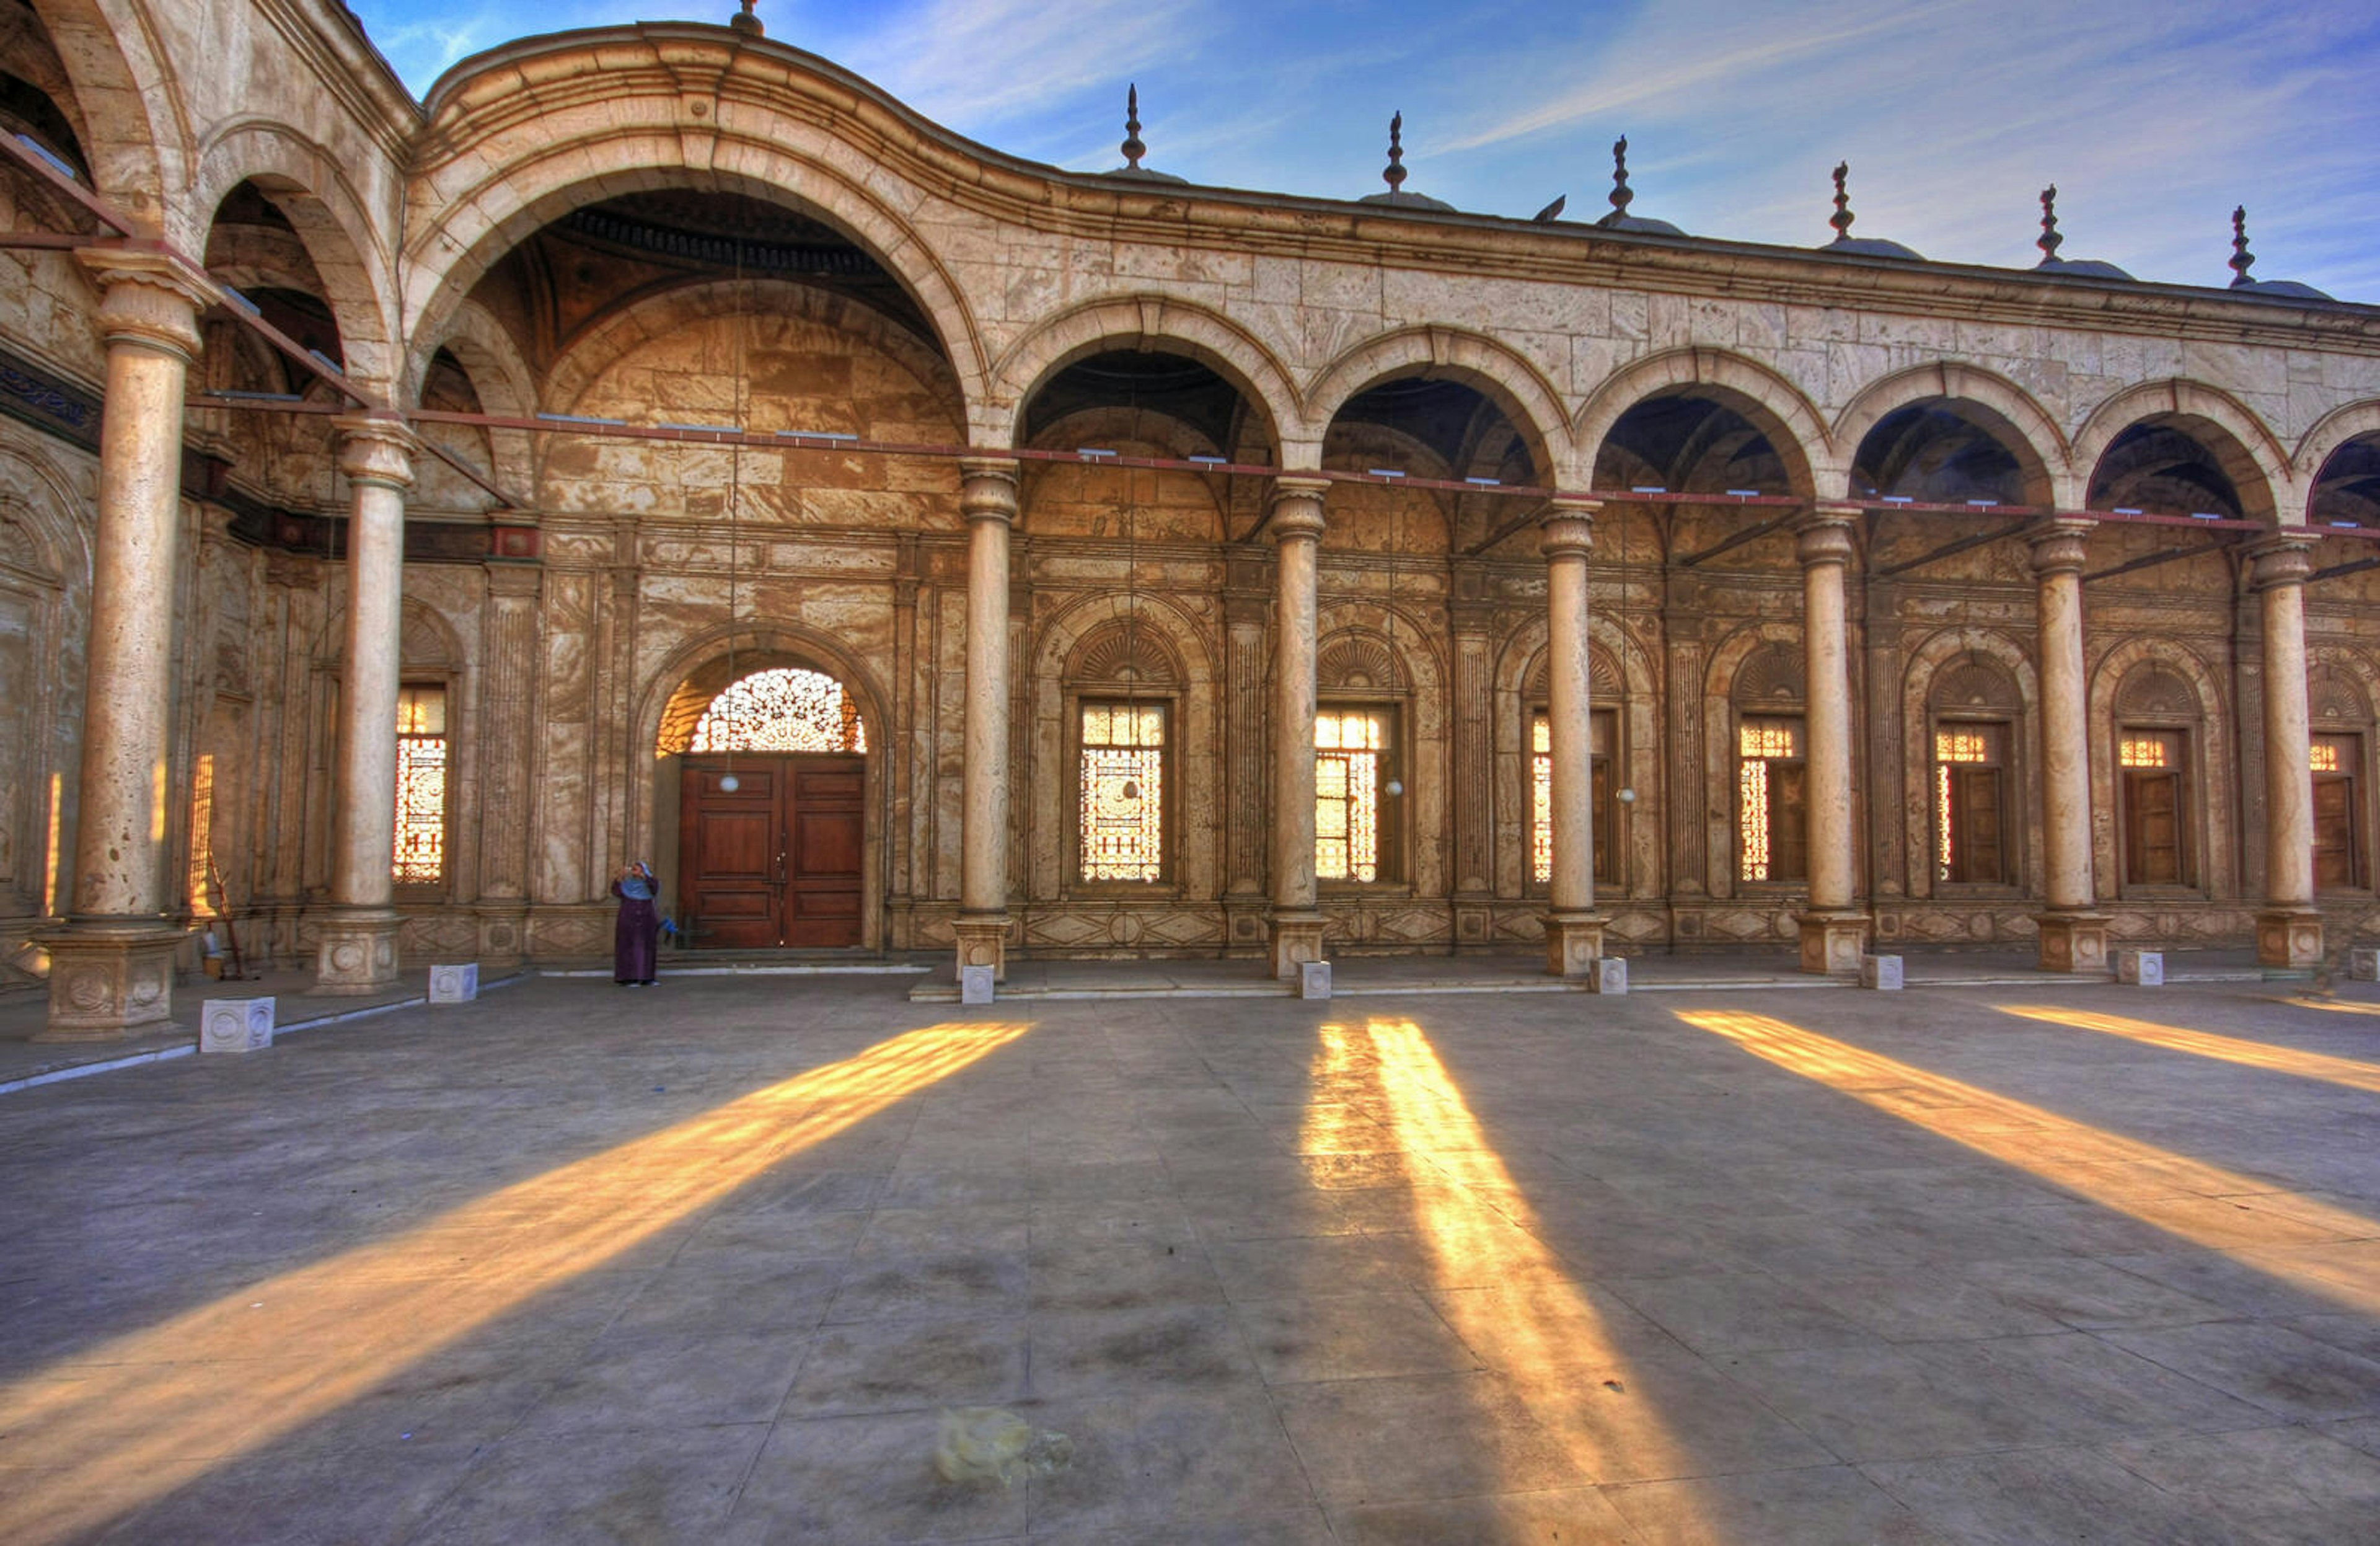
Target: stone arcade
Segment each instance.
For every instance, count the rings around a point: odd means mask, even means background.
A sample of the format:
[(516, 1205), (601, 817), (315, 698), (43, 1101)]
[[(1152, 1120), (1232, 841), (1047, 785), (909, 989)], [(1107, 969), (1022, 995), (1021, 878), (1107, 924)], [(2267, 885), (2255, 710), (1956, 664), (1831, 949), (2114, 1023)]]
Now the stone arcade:
[(2146, 284), (2055, 254), (2031, 272), (1938, 263), (1848, 231), (1815, 250), (1701, 238), (1631, 213), (1624, 177), (1599, 222), (1524, 222), (1459, 212), (1401, 188), (1348, 202), (1196, 188), (1143, 166), (1137, 119), (1116, 173), (1064, 174), (961, 140), (838, 67), (736, 25), (650, 24), (524, 40), (462, 63), (417, 105), (336, 5), (259, 2), (234, 30), (138, 25), (85, 0), (0, 0), (6, 239), (0, 309), (0, 907), (12, 978), (49, 978), (53, 1036), (110, 1038), (163, 1016), (195, 930), (229, 914), (255, 955), (314, 963), (323, 990), (373, 992), (406, 961), (579, 957), (605, 947), (613, 871), (646, 856), (697, 946), (1050, 955), (1235, 956), (1279, 974), (1342, 952), (1544, 951), (1550, 971), (1582, 975), (1603, 952), (1798, 942), (1808, 970), (1842, 971), (1879, 943), (2034, 941), (2050, 969), (2101, 968), (2110, 944), (2254, 941), (2268, 965), (2304, 968), (2360, 934), (2374, 913), (2380, 504), (2380, 310), (2251, 276), (2243, 233), (2228, 289)]

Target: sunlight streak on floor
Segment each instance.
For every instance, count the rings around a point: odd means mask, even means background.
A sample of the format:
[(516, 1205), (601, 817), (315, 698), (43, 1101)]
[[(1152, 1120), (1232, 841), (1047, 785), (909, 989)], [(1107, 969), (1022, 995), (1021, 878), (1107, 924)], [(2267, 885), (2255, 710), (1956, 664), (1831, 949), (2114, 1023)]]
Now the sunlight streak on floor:
[(1594, 1480), (1693, 1477), (1698, 1470), (1692, 1455), (1633, 1386), (1626, 1356), (1570, 1264), (1537, 1236), (1536, 1216), (1421, 1027), (1409, 1019), (1375, 1017), (1360, 1025), (1325, 1024), (1313, 1068), (1314, 1091), (1300, 1148), (1309, 1154), (1382, 1149), (1420, 1158), (1445, 1179), (1414, 1175), (1412, 1230), (1428, 1257), (1432, 1280), (1424, 1289), (1494, 1283), (1493, 1300), (1470, 1313), (1441, 1311), (1506, 1383), (1528, 1413)]
[(2363, 1062), (2119, 1016), (2056, 1007), (2001, 1004), (1995, 1006), (2003, 1013), (2030, 1019), (2102, 1032), (2168, 1049), (2380, 1093), (2380, 1065)]
[(2312, 1197), (2115, 1134), (1770, 1017), (1753, 1013), (1677, 1012), (1687, 1024), (1729, 1038), (1763, 1059), (2023, 1171), (2086, 1199), (2286, 1280), (2295, 1286), (2367, 1315), (2380, 1315), (2380, 1276), (2370, 1269), (2371, 1242), (2380, 1237), (2380, 1223)]
[(2369, 1004), (2306, 995), (2300, 995), (2280, 1001), (2292, 1006), (2368, 1016), (2380, 1016), (2380, 1004)]
[(519, 1308), (541, 1292), (607, 1263), (792, 1157), (962, 1069), (1025, 1033), (1025, 1024), (948, 1024), (908, 1032), (670, 1127), (503, 1189), (394, 1237), (273, 1278), (152, 1327), (78, 1354), (0, 1391), (0, 1540), (20, 1546), (67, 1540), (159, 1497), (226, 1460), (265, 1446), (374, 1388), (397, 1371)]

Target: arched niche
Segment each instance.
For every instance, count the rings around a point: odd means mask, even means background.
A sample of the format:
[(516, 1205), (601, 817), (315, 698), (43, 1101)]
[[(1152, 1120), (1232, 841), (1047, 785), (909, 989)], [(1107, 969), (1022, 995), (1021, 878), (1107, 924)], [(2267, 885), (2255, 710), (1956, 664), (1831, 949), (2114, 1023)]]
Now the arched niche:
[[(1391, 715), (1392, 754), (1386, 760), (1383, 779), (1399, 778), (1404, 792), (1384, 797), (1381, 819), (1384, 842), (1394, 841), (1395, 870), (1377, 883), (1415, 897), (1446, 895), (1451, 843), (1451, 723), (1443, 664), (1425, 620), (1404, 607), (1340, 599), (1320, 607), (1317, 637), (1317, 700), (1319, 711), (1385, 712)], [(1343, 883), (1324, 882), (1326, 891)]]
[[(1981, 899), (2036, 891), (2043, 863), (2040, 834), (2041, 783), (2032, 708), (2038, 700), (2038, 676), (2024, 645), (1998, 628), (1964, 627), (1943, 629), (1921, 641), (1911, 653), (1901, 677), (1900, 789), (1874, 791), (1876, 799), (1888, 804), (1897, 793), (1904, 813), (1900, 883), (1909, 896), (1921, 899), (1956, 895)], [(1946, 764), (1955, 776), (1968, 766), (1995, 770), (2001, 785), (1996, 805), (1999, 860), (1997, 879), (1979, 879), (1977, 868), (1961, 862), (1952, 875), (1945, 876), (1941, 781)], [(1943, 734), (1984, 737), (1938, 748), (1936, 738)], [(1947, 763), (1936, 754), (1945, 749), (1953, 761)], [(1952, 790), (1973, 800), (1973, 790)]]
[[(1612, 712), (1617, 743), (1613, 857), (1618, 859), (1615, 880), (1598, 847), (1598, 895), (1645, 900), (1661, 895), (1666, 868), (1662, 842), (1667, 815), (1660, 714), (1652, 654), (1621, 619), (1607, 610), (1589, 613), (1591, 710)], [(1536, 712), (1550, 703), (1546, 619), (1535, 615), (1510, 635), (1495, 660), (1492, 718), (1492, 884), (1496, 895), (1508, 899), (1538, 896), (1544, 888), (1532, 878), (1534, 796), (1532, 722)], [(1633, 802), (1618, 802), (1617, 788), (1633, 790)]]
[[(2091, 676), (2090, 710), (2095, 867), (2097, 888), (2103, 896), (2145, 899), (2232, 898), (2239, 895), (2231, 828), (2238, 807), (2237, 773), (2225, 697), (2207, 665), (2186, 647), (2164, 638), (2136, 637), (2116, 644), (2095, 663)], [(2180, 780), (2176, 832), (2183, 849), (2179, 881), (2138, 881), (2128, 874), (2125, 823), (2136, 818), (2126, 797), (2123, 740), (2178, 736), (2166, 753)]]

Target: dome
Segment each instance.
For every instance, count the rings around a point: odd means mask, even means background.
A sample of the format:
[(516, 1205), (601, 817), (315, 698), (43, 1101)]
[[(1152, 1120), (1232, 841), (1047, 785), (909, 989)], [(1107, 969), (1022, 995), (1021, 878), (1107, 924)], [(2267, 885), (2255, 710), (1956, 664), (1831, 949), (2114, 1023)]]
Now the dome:
[(2302, 283), (2285, 280), (2257, 280), (2251, 277), (2250, 270), (2256, 260), (2249, 249), (2244, 206), (2235, 207), (2232, 217), (2233, 237), (2233, 253), (2228, 263), (2235, 276), (2228, 287), (2232, 291), (2288, 299), (2331, 301), (2336, 298)]
[(1635, 196), (1629, 184), (1626, 158), (1628, 140), (1624, 135), (1613, 144), (1613, 187), (1609, 195), (1611, 211), (1595, 223), (1598, 228), (1629, 233), (1677, 237), (1684, 237), (1686, 233), (1667, 222), (1629, 214), (1629, 208)]
[(1186, 178), (1135, 164), (1129, 164), (1110, 170), (1099, 175), (1112, 179), (1165, 185), (1189, 186)]
[(1362, 197), (1358, 201), (1365, 204), (1431, 212), (1454, 213), (1454, 206), (1427, 196), (1403, 191), (1402, 186), (1409, 175), (1402, 164), (1402, 115), (1401, 111), (1391, 117), (1387, 164), (1382, 175), (1389, 191)]
[(1815, 250), (1824, 254), (1922, 262), (1922, 255), (1901, 244), (1879, 238), (1855, 238), (1849, 234), (1856, 217), (1852, 212), (1847, 189), (1848, 164), (1840, 162), (1833, 172), (1835, 211), (1828, 222), (1837, 234), (1834, 241)]
[(1454, 212), (1454, 206), (1434, 198), (1400, 189), (1393, 189), (1388, 192), (1366, 196), (1357, 201), (1364, 204), (1439, 212)]
[(1126, 138), (1119, 147), (1128, 164), (1099, 175), (1115, 179), (1160, 185), (1187, 186), (1187, 179), (1140, 165), (1140, 162), (1147, 152), (1147, 146), (1139, 138), (1142, 123), (1137, 117), (1136, 82), (1128, 86)]
[(2235, 283), (2229, 288), (2238, 291), (2285, 298), (2331, 301), (2337, 298), (2303, 283), (2286, 280), (2253, 280)]
[(2034, 272), (2059, 277), (2086, 277), (2132, 282), (2133, 276), (2113, 264), (2098, 261), (2082, 260), (2069, 261), (2048, 257), (2036, 265)]

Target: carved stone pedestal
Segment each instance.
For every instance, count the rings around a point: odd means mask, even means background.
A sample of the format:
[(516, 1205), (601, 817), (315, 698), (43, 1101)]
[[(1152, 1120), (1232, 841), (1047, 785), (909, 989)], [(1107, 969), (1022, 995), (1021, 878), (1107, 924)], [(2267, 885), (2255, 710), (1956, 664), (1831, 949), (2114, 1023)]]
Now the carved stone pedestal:
[(316, 993), (331, 995), (359, 995), (382, 992), (395, 984), (398, 975), (397, 935), (401, 921), (397, 914), (387, 908), (360, 907), (334, 912), (322, 922), (318, 938)]
[(525, 903), (482, 904), (473, 908), (477, 922), (478, 947), (476, 953), (480, 961), (492, 968), (516, 966), (526, 958), (528, 933), (528, 908)]
[(1281, 980), (1298, 980), (1304, 965), (1324, 961), (1324, 919), (1318, 912), (1276, 912), (1270, 919), (1271, 962), (1274, 978)]
[(1609, 919), (1607, 915), (1585, 913), (1549, 913), (1545, 919), (1548, 973), (1564, 979), (1585, 979), (1595, 973), (1595, 964), (1604, 955), (1604, 934)]
[(1010, 919), (1003, 913), (997, 914), (965, 916), (953, 922), (957, 952), (957, 965), (961, 969), (971, 966), (990, 968), (995, 983), (1005, 981), (1005, 945)]
[(173, 956), (183, 936), (180, 931), (152, 924), (121, 927), (90, 926), (47, 936), (41, 941), (50, 955), (50, 1010), (47, 1027), (33, 1038), (41, 1041), (103, 1041), (122, 1040), (145, 1028), (170, 1018)]
[(2269, 969), (2311, 970), (2322, 965), (2325, 938), (2321, 913), (2312, 908), (2277, 908), (2258, 913), (2256, 932), (2259, 965)]
[(2052, 911), (2035, 917), (2039, 931), (2039, 969), (2051, 972), (2098, 972), (2108, 968), (2108, 917), (2103, 914), (2079, 911)]
[(1834, 975), (1855, 974), (1867, 949), (1872, 919), (1862, 910), (1812, 910), (1798, 917), (1801, 956), (1800, 969), (1807, 973)]

